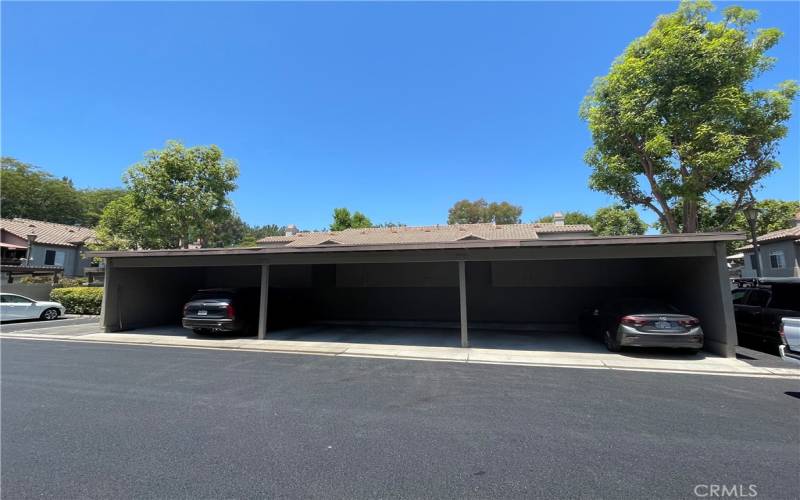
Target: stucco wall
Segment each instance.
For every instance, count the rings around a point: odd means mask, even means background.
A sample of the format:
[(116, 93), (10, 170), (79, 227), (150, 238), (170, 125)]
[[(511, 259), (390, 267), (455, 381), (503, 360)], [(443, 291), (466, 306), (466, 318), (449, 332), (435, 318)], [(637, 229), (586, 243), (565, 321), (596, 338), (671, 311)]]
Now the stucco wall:
[(53, 288), (51, 284), (43, 283), (0, 283), (0, 290), (4, 293), (9, 293), (18, 294), (36, 300), (50, 300), (50, 293)]
[(25, 239), (17, 236), (3, 229), (0, 229), (0, 241), (16, 245), (27, 247), (28, 241)]
[[(780, 241), (777, 242), (760, 245), (760, 258), (762, 274), (763, 277), (800, 277), (800, 245), (792, 241)], [(784, 255), (785, 267), (781, 269), (773, 269), (770, 265), (770, 253), (775, 251), (782, 251)], [(751, 258), (752, 250), (745, 252), (744, 267), (742, 271), (742, 277), (756, 277), (755, 269), (751, 266)]]
[(36, 265), (45, 265), (46, 251), (51, 250), (64, 253), (64, 276), (83, 276), (83, 267), (88, 267), (92, 260), (87, 258), (82, 258), (81, 249), (73, 247), (33, 244), (32, 251), (33, 263)]

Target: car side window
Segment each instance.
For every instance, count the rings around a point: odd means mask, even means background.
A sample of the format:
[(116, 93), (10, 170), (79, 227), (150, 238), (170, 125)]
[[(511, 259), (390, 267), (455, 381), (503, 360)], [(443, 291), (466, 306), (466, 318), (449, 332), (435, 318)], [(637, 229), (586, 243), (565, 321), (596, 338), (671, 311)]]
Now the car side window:
[(0, 295), (0, 303), (6, 303), (10, 302), (9, 298), (10, 297), (6, 295), (2, 295), (1, 297)]
[(800, 311), (800, 286), (790, 285), (781, 285), (779, 286), (773, 286), (772, 295), (772, 299), (769, 306), (774, 309), (779, 309)]
[(766, 307), (766, 306), (769, 301), (771, 294), (769, 291), (760, 289), (755, 289), (751, 291), (749, 296), (747, 300), (747, 304), (750, 305), (762, 307)]
[(733, 304), (744, 304), (746, 299), (748, 290), (744, 289), (737, 289), (732, 292), (732, 298)]

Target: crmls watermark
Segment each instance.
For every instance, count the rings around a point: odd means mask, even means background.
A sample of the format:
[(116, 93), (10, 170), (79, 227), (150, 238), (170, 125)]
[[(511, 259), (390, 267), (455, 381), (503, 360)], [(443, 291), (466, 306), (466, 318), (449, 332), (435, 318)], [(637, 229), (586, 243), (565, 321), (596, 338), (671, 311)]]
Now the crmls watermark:
[(751, 484), (747, 485), (741, 484), (699, 484), (694, 486), (693, 492), (696, 497), (705, 498), (747, 498), (758, 497), (757, 485)]

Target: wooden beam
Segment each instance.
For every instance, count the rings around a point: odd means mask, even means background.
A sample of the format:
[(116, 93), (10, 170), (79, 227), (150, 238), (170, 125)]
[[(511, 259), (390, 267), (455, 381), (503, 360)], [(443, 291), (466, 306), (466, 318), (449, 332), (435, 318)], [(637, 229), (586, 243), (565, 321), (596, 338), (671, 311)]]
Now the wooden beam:
[(461, 347), (469, 347), (467, 317), (467, 299), (466, 290), (465, 261), (458, 261), (459, 283), (460, 301), (460, 318), (461, 340)]
[(258, 326), (258, 339), (266, 339), (268, 303), (269, 279), (269, 264), (262, 264), (261, 267), (260, 303), (259, 307)]

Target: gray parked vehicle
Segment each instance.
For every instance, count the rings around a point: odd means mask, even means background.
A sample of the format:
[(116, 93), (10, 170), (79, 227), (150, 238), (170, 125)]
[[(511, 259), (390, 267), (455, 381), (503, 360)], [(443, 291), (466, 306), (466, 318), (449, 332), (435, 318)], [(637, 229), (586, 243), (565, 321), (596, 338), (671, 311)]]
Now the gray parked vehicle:
[(190, 329), (199, 334), (208, 334), (224, 332), (239, 332), (249, 335), (255, 334), (257, 328), (258, 314), (258, 290), (249, 288), (237, 289), (220, 288), (198, 290), (184, 306), (182, 324), (184, 328)]
[(590, 311), (585, 311), (581, 317), (581, 326), (584, 331), (601, 337), (610, 351), (618, 352), (624, 347), (656, 347), (681, 348), (696, 352), (703, 347), (703, 332), (698, 319), (692, 316), (681, 314), (677, 308), (660, 300), (645, 298), (624, 298), (612, 300)]

